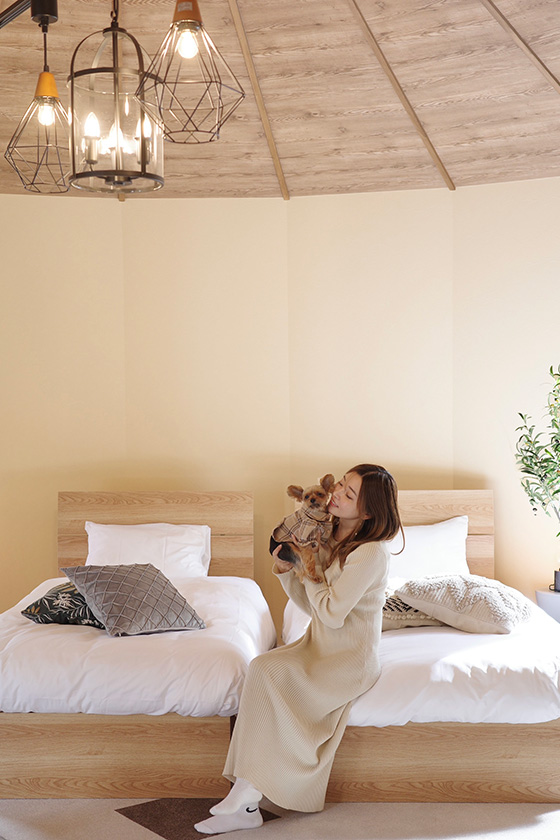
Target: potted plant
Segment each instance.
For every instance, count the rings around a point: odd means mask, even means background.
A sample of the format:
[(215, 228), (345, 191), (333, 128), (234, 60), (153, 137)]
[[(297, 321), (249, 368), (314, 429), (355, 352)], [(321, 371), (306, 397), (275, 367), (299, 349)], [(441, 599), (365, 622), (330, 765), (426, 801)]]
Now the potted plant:
[(548, 397), (547, 411), (548, 421), (545, 432), (535, 432), (535, 425), (530, 425), (531, 416), (519, 413), (523, 423), (516, 429), (521, 433), (516, 448), (516, 462), (523, 476), (521, 483), (536, 514), (539, 505), (549, 517), (554, 514), (560, 523), (560, 364), (556, 371), (552, 366), (549, 371), (554, 383)]

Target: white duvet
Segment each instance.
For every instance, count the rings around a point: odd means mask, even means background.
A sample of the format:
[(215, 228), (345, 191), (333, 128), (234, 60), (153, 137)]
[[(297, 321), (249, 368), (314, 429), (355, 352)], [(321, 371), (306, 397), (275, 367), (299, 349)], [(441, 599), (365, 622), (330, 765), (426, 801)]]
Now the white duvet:
[(176, 631), (129, 637), (110, 637), (105, 631), (85, 626), (39, 625), (22, 616), (20, 611), (66, 577), (46, 580), (18, 604), (0, 615), (0, 710), (6, 712), (36, 712), (116, 714), (140, 713), (158, 715), (173, 712), (188, 716), (227, 716), (236, 714), (244, 678), (251, 659), (273, 647), (276, 639), (273, 621), (261, 590), (253, 580), (234, 577), (196, 577), (173, 582), (206, 623), (206, 630)]
[[(560, 625), (534, 605), (530, 620), (519, 625), (509, 634), (473, 634), (447, 627), (407, 628), (383, 632), (380, 645), (381, 675), (376, 684), (353, 703), (348, 724), (355, 726), (374, 726), (403, 725), (409, 722), (455, 722), (536, 723), (560, 718)], [(304, 632), (310, 620), (293, 602), (289, 602), (285, 611), (283, 636), (286, 643), (296, 641)]]

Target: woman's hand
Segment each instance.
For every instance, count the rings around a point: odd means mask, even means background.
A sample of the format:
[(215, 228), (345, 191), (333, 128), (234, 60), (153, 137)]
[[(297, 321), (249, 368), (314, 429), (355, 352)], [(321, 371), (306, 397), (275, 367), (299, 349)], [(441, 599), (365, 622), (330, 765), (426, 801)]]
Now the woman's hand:
[(283, 560), (278, 556), (283, 546), (279, 544), (272, 554), (275, 560), (275, 565), (278, 572), (282, 574), (293, 570), (294, 566), (292, 563)]

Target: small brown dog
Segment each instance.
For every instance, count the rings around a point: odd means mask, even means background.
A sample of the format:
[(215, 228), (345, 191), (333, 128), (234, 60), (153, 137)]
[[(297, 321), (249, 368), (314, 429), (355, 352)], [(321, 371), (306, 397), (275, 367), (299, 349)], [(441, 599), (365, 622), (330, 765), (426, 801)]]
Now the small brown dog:
[(326, 474), (318, 484), (305, 488), (291, 484), (287, 489), (288, 496), (301, 502), (301, 507), (287, 517), (274, 529), (270, 541), (270, 550), (271, 554), (281, 544), (282, 548), (278, 555), (281, 559), (293, 564), (300, 580), (306, 577), (315, 582), (322, 582), (324, 578), (324, 569), (328, 564), (328, 552), (326, 546), (332, 534), (332, 518), (327, 509), (335, 479), (332, 474)]

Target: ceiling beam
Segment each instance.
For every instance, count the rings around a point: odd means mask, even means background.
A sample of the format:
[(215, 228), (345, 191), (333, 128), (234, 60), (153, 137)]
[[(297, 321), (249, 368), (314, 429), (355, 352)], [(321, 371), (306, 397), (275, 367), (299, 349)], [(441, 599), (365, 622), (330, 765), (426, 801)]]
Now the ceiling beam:
[(288, 201), (290, 196), (276, 145), (257, 74), (249, 46), (246, 31), (241, 16), (237, 0), (228, 0), (231, 12), (245, 61), (268, 145), (283, 198)]
[(30, 8), (31, 4), (31, 0), (19, 0), (0, 13), (0, 28), (4, 27)]
[(491, 0), (479, 0), (492, 16), (502, 27), (516, 44), (525, 54), (535, 66), (552, 85), (556, 91), (560, 93), (560, 82), (543, 61), (538, 56), (521, 36), (509, 21)]
[(389, 80), (430, 155), (437, 167), (443, 179), (450, 190), (455, 190), (455, 185), (410, 102), (385, 56), (355, 0), (347, 0), (356, 15), (360, 25), (382, 68)]

